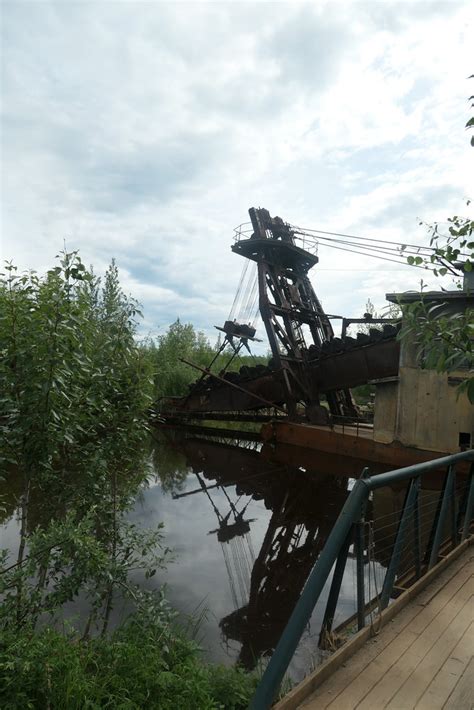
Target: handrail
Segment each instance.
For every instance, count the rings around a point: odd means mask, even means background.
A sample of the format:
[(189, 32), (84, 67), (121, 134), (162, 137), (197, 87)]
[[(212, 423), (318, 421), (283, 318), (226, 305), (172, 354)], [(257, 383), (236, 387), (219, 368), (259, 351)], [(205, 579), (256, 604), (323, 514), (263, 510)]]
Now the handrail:
[[(344, 505), (334, 526), (307, 580), (306, 584), (261, 679), (250, 705), (251, 710), (265, 710), (270, 707), (322, 591), (335, 564), (336, 565), (324, 619), (328, 618), (328, 609), (335, 610), (340, 589), (352, 531), (355, 533), (355, 540), (360, 539), (360, 524), (363, 520), (365, 507), (372, 491), (399, 482), (411, 480), (401, 514), (390, 560), (382, 590), (382, 608), (388, 605), (397, 573), (403, 539), (410, 517), (413, 516), (415, 535), (419, 543), (419, 490), (420, 478), (425, 474), (447, 467), (444, 484), (434, 519), (425, 561), (426, 568), (430, 569), (437, 562), (442, 533), (447, 522), (448, 507), (452, 508), (451, 529), (453, 545), (467, 538), (474, 513), (474, 449), (464, 452), (447, 456), (369, 477), (367, 468), (356, 482)], [(469, 480), (463, 502), (458, 511), (455, 504), (455, 465), (463, 461), (471, 461)], [(365, 624), (366, 609), (360, 575), (358, 575), (358, 588), (362, 587), (362, 597), (358, 599), (359, 629)], [(363, 545), (358, 544), (358, 570), (362, 568)], [(421, 557), (416, 558), (417, 575), (421, 567)], [(415, 554), (421, 555), (417, 542), (414, 546)], [(329, 619), (328, 629), (333, 619)], [(449, 507), (450, 496), (453, 502)]]

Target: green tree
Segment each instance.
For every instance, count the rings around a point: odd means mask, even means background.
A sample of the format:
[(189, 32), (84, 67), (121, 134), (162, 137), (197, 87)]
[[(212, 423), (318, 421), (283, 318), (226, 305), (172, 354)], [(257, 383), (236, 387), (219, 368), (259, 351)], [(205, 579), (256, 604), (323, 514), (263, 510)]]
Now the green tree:
[[(61, 577), (60, 590), (78, 590), (88, 580), (91, 596), (104, 607), (103, 622), (105, 626), (112, 607), (113, 590), (117, 580), (110, 569), (122, 569), (118, 563), (125, 533), (121, 525), (121, 514), (126, 507), (145, 464), (147, 428), (146, 410), (152, 400), (152, 380), (148, 362), (135, 340), (137, 305), (120, 290), (116, 266), (112, 264), (105, 277), (104, 286), (82, 264), (77, 252), (61, 255), (59, 264), (41, 277), (32, 272), (20, 274), (14, 265), (8, 263), (0, 282), (0, 457), (4, 465), (19, 481), (20, 545), (11, 574), (2, 577), (6, 598), (12, 603), (3, 608), (16, 608), (15, 623), (19, 625), (32, 621), (44, 610), (54, 611), (53, 598), (59, 607), (68, 597), (47, 595), (53, 578)], [(66, 540), (56, 525), (67, 518), (71, 534), (92, 518), (99, 546), (109, 565), (97, 564), (93, 570), (82, 562), (83, 556), (65, 552)], [(45, 543), (44, 553), (37, 558), (26, 554), (41, 536), (57, 542), (62, 555), (59, 559), (56, 545)], [(43, 512), (33, 511), (31, 503), (34, 498), (46, 499)], [(89, 548), (89, 538), (82, 536), (82, 547)], [(90, 560), (97, 559), (91, 550)]]
[[(200, 659), (197, 645), (185, 637), (161, 591), (148, 591), (132, 581), (132, 571), (148, 579), (168, 560), (169, 550), (164, 546), (162, 528), (144, 529), (127, 522), (125, 517), (149, 471), (148, 411), (153, 391), (151, 350), (136, 340), (137, 303), (121, 290), (117, 266), (112, 262), (102, 283), (75, 253), (62, 254), (58, 265), (41, 277), (31, 272), (21, 273), (10, 263), (0, 278), (0, 460), (5, 478), (16, 478), (13, 498), (19, 499), (20, 543), (16, 558), (0, 549), (0, 693), (2, 708), (49, 707), (147, 707), (246, 708), (254, 682), (238, 670), (207, 666)], [(175, 353), (208, 356), (208, 342), (191, 328), (177, 323), (164, 343), (164, 362)], [(64, 605), (80, 596), (90, 602), (87, 620), (67, 627), (63, 617)], [(119, 595), (135, 609), (117, 630), (109, 631), (111, 612)], [(0, 498), (0, 513), (12, 512), (17, 503)]]
[(166, 333), (158, 337), (157, 342), (151, 349), (151, 357), (155, 373), (155, 391), (157, 397), (168, 396), (181, 396), (187, 393), (189, 384), (197, 379), (198, 373), (191, 367), (181, 362), (182, 358), (206, 368), (215, 354), (214, 350), (205, 336), (202, 332), (196, 332), (193, 325), (189, 323), (183, 325), (179, 318), (168, 328)]

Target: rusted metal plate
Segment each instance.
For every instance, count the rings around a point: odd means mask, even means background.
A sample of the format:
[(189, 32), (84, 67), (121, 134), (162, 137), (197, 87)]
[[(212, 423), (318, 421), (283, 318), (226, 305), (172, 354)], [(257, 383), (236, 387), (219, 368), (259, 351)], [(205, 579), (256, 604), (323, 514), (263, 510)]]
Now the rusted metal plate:
[[(313, 450), (340, 454), (365, 461), (369, 466), (371, 462), (394, 469), (439, 458), (453, 452), (438, 452), (403, 446), (397, 442), (390, 444), (377, 442), (370, 438), (343, 433), (329, 428), (287, 422), (273, 422), (263, 425), (261, 435), (263, 441), (278, 445), (282, 443)], [(461, 474), (466, 473), (468, 466), (464, 464), (459, 464), (458, 469)], [(433, 474), (433, 484), (436, 483), (437, 475)]]
[(188, 397), (172, 403), (177, 411), (184, 410), (188, 412), (225, 411), (238, 411), (259, 409), (265, 407), (264, 403), (253, 395), (257, 395), (267, 401), (276, 404), (284, 403), (285, 392), (280, 373), (273, 375), (267, 375), (241, 384), (242, 389), (246, 389), (248, 393), (242, 391), (220, 383), (197, 393), (193, 393)]
[(309, 370), (311, 375), (314, 386), (322, 392), (327, 392), (334, 389), (349, 388), (364, 384), (371, 380), (394, 376), (398, 375), (400, 344), (396, 339), (390, 339), (371, 344), (349, 351), (323, 358)]

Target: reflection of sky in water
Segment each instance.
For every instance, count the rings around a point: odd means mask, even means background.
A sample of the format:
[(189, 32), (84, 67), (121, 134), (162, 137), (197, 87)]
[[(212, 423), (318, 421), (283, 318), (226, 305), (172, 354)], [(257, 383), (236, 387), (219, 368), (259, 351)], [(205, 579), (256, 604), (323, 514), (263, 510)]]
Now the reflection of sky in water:
[[(151, 581), (157, 588), (164, 582), (168, 586), (167, 597), (174, 607), (186, 615), (205, 606), (208, 616), (201, 624), (199, 638), (211, 659), (229, 663), (234, 659), (240, 645), (230, 639), (228, 650), (219, 628), (219, 621), (234, 610), (231, 589), (223, 554), (216, 534), (208, 535), (209, 531), (218, 528), (218, 520), (206, 495), (201, 493), (176, 500), (162, 492), (160, 483), (144, 490), (129, 519), (146, 527), (164, 522), (165, 544), (173, 550), (175, 561), (169, 565), (165, 571), (159, 571)], [(271, 514), (262, 501), (251, 500), (244, 517), (257, 519), (250, 524), (250, 533), (254, 552), (258, 554)], [(229, 504), (222, 490), (216, 488), (209, 491), (214, 503), (223, 516), (229, 511)], [(195, 489), (199, 483), (193, 474), (189, 474), (181, 493)], [(237, 499), (234, 487), (228, 487), (227, 492), (234, 504)], [(235, 541), (225, 543), (228, 549)]]
[[(156, 483), (144, 490), (129, 517), (134, 522), (146, 527), (164, 522), (165, 544), (174, 551), (175, 561), (169, 564), (165, 571), (159, 571), (147, 584), (156, 588), (164, 583), (168, 586), (166, 596), (174, 607), (183, 614), (190, 614), (205, 607), (206, 614), (201, 624), (198, 636), (207, 657), (211, 660), (230, 664), (236, 660), (241, 646), (240, 642), (224, 637), (218, 623), (234, 610), (231, 587), (222, 549), (216, 534), (207, 534), (218, 527), (218, 520), (205, 493), (200, 492), (184, 498), (174, 499), (168, 494), (164, 494), (160, 484)], [(329, 588), (327, 584), (304, 634), (290, 669), (291, 675), (297, 678), (302, 677), (321, 655), (318, 649), (318, 636)], [(245, 519), (255, 519), (250, 525), (251, 544), (257, 558), (273, 511), (266, 509), (264, 502), (242, 497), (238, 506), (239, 511), (248, 502)], [(348, 559), (334, 626), (355, 612), (355, 563)], [(214, 488), (209, 491), (214, 504), (223, 516), (229, 511), (229, 503), (222, 489)], [(195, 490), (199, 486), (196, 475), (189, 473), (180, 492)], [(232, 565), (232, 550), (242, 545), (242, 537), (224, 544), (228, 552), (233, 573), (236, 567)], [(228, 486), (225, 491), (235, 505), (238, 497), (233, 486)], [(239, 590), (238, 579), (234, 578), (240, 605), (241, 597)], [(244, 549), (249, 557), (251, 552), (243, 541)], [(249, 577), (247, 581), (247, 592), (244, 604), (248, 599)], [(213, 481), (208, 479), (207, 484), (212, 485)]]
[[(236, 610), (229, 573), (231, 573), (239, 608), (248, 603), (251, 571), (254, 559), (258, 557), (273, 515), (278, 512), (284, 500), (284, 519), (298, 527), (294, 520), (305, 521), (306, 526), (326, 528), (326, 533), (333, 526), (348, 490), (352, 490), (354, 479), (337, 479), (328, 474), (306, 473), (295, 465), (288, 469), (279, 467), (274, 478), (269, 462), (254, 453), (208, 443), (193, 447), (189, 442), (186, 454), (175, 441), (172, 449), (160, 443), (155, 461), (161, 469), (166, 459), (165, 488), (181, 477), (180, 494), (199, 489), (199, 480), (189, 467), (188, 456), (198, 472), (200, 457), (205, 461), (209, 497), (202, 491), (177, 499), (163, 489), (158, 477), (140, 490), (128, 519), (145, 528), (164, 523), (163, 544), (171, 549), (174, 560), (149, 580), (144, 580), (142, 572), (136, 574), (135, 581), (151, 589), (158, 589), (165, 583), (167, 600), (183, 615), (203, 615), (197, 636), (209, 660), (233, 664), (242, 648), (240, 640), (226, 639), (218, 624)], [(373, 513), (378, 523), (374, 531), (378, 562), (373, 563), (370, 590), (366, 565), (366, 601), (375, 595), (374, 572), (377, 576), (378, 593), (381, 588), (384, 569), (379, 562), (387, 563), (396, 529), (397, 516), (404, 499), (405, 491), (386, 488), (376, 492), (372, 502)], [(299, 679), (322, 658), (318, 648), (319, 632), (329, 590), (329, 580), (311, 617), (289, 670), (294, 679)], [(216, 533), (208, 534), (220, 526), (213, 504), (224, 518), (230, 511), (228, 496), (240, 512), (245, 507), (245, 519), (250, 521), (251, 549), (244, 535), (221, 544)], [(348, 557), (333, 629), (356, 612), (356, 560)], [(268, 613), (268, 626), (278, 638), (278, 621), (286, 623), (285, 611), (281, 609), (281, 587), (271, 596), (272, 607), (257, 605), (257, 623)], [(298, 570), (302, 579), (307, 572), (301, 561), (291, 555), (283, 560), (288, 566), (282, 580), (299, 596), (302, 581), (296, 582)], [(0, 527), (0, 546), (11, 550), (13, 558), (18, 548), (19, 520), (13, 516), (8, 523)], [(238, 496), (235, 485), (214, 489), (215, 475), (231, 481), (246, 479), (244, 487), (247, 493), (257, 491), (264, 497), (258, 501), (247, 495)], [(423, 491), (422, 500), (428, 511), (421, 535), (427, 538), (438, 492)], [(65, 616), (85, 620), (89, 605), (80, 598), (65, 608)], [(111, 628), (126, 616), (130, 607), (117, 602), (110, 624)], [(411, 539), (409, 539), (402, 556), (410, 555)], [(267, 509), (264, 500), (271, 501), (276, 511)], [(250, 629), (260, 633), (259, 625), (250, 623)], [(286, 519), (286, 500), (291, 514)], [(235, 572), (240, 563), (240, 573)], [(280, 522), (273, 531), (280, 529)]]
[(9, 551), (8, 562), (13, 563), (17, 555), (19, 543), (19, 536), (20, 524), (18, 519), (15, 515), (3, 525), (0, 525), (0, 549), (5, 549)]

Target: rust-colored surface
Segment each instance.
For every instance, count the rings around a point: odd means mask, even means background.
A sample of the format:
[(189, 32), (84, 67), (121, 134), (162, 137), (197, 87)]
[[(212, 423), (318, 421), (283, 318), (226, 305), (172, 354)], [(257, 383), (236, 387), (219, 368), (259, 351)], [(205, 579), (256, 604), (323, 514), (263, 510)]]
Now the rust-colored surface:
[[(295, 468), (300, 467), (317, 475), (321, 472), (339, 477), (358, 478), (367, 464), (367, 460), (342, 455), (336, 452), (329, 452), (283, 443), (273, 444), (265, 442), (260, 453), (262, 460), (277, 464), (284, 464)], [(371, 474), (381, 473), (390, 469), (389, 465), (382, 465), (374, 462), (371, 466)]]
[(268, 443), (286, 444), (316, 451), (325, 452), (364, 461), (367, 466), (372, 462), (381, 467), (399, 468), (435, 459), (454, 452), (437, 452), (410, 447), (406, 447), (396, 442), (385, 444), (375, 441), (369, 437), (367, 432), (358, 436), (354, 433), (350, 433), (328, 428), (287, 422), (270, 422), (262, 427), (261, 434), (262, 440)]
[(372, 380), (381, 379), (398, 375), (400, 344), (396, 339), (385, 340), (362, 347), (321, 359), (318, 364), (310, 368), (311, 377), (320, 392), (327, 392), (340, 387), (348, 388), (357, 386)]
[[(399, 344), (397, 340), (391, 339), (363, 346), (350, 351), (324, 357), (307, 365), (307, 371), (313, 392), (327, 393), (335, 390), (353, 387), (374, 380), (398, 375)], [(237, 385), (232, 385), (219, 378), (210, 382), (208, 386), (202, 386), (183, 398), (169, 399), (169, 407), (163, 406), (163, 413), (188, 412), (250, 411), (264, 407), (269, 403), (278, 406), (285, 402), (285, 384), (282, 370), (246, 380), (242, 378)]]

